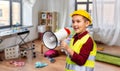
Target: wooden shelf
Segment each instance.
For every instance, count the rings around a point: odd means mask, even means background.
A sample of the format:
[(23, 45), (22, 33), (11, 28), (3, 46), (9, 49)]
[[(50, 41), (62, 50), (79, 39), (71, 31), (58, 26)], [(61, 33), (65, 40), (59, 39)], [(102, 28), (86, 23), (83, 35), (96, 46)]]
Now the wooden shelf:
[(38, 13), (40, 14), (39, 15), (38, 18), (39, 16), (38, 21), (38, 25), (46, 25), (46, 31), (49, 30), (54, 32), (56, 30), (58, 26), (57, 27), (58, 23), (58, 16), (57, 12), (49, 12), (42, 11)]

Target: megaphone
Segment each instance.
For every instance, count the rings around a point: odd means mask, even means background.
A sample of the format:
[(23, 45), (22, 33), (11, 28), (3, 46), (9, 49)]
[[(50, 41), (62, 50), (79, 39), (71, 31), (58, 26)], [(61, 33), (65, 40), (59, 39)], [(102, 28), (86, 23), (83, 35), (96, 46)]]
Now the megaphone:
[(53, 49), (57, 47), (59, 43), (59, 41), (60, 41), (66, 38), (70, 35), (70, 30), (67, 28), (63, 28), (54, 33), (50, 31), (46, 31), (43, 35), (43, 42), (46, 47), (50, 49)]

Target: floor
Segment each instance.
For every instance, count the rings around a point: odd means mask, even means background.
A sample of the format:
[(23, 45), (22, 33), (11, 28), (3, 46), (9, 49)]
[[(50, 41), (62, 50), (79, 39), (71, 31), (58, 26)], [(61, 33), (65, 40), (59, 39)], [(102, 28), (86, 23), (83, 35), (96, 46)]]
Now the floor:
[(110, 46), (100, 43), (98, 44), (97, 44), (99, 48), (102, 48), (101, 52), (100, 50), (99, 52), (110, 54), (115, 56), (119, 56), (120, 58), (120, 46)]
[[(46, 59), (42, 53), (41, 55), (41, 45), (40, 47), (41, 43), (39, 40), (35, 40), (34, 43), (35, 41), (35, 46), (36, 56), (37, 56), (36, 58), (32, 58), (29, 56), (26, 58), (20, 58), (16, 59), (12, 60), (14, 59), (10, 60), (6, 60), (0, 61), (0, 69), (1, 69), (0, 71), (64, 71), (65, 64), (65, 60), (66, 56), (64, 53), (60, 52), (59, 53), (60, 55), (54, 59), (57, 60), (53, 63), (51, 63), (47, 57)], [(97, 62), (96, 60), (95, 69), (94, 71), (120, 71), (120, 67), (119, 67), (112, 65), (100, 62)], [(40, 62), (47, 63), (48, 65), (42, 68), (35, 68), (35, 64), (36, 62)], [(20, 67), (21, 66), (16, 66), (10, 62), (13, 61), (20, 61), (25, 62), (25, 65)], [(44, 48), (43, 53), (45, 53), (48, 49), (44, 47), (42, 48)], [(58, 48), (56, 48), (56, 50), (61, 50)]]

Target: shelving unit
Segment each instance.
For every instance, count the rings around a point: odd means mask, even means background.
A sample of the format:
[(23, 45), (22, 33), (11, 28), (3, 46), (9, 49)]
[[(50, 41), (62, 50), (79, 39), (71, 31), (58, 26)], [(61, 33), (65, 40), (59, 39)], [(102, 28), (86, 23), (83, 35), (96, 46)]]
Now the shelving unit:
[(39, 16), (38, 21), (38, 25), (45, 25), (46, 27), (46, 31), (50, 30), (50, 31), (54, 32), (57, 28), (58, 22), (58, 16), (57, 12), (51, 12), (42, 11), (38, 13), (40, 14), (39, 15), (38, 18)]

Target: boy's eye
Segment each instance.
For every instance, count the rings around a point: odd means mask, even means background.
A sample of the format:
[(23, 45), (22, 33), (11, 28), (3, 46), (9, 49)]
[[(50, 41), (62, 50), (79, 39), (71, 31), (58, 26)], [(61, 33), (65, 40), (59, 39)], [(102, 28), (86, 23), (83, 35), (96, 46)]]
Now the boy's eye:
[(77, 23), (81, 22), (79, 21), (81, 20), (76, 20)]
[(72, 20), (72, 23), (76, 23), (74, 22), (79, 23), (80, 23), (80, 20), (75, 20), (77, 21)]
[(75, 23), (74, 19), (73, 21), (72, 19), (72, 23)]

